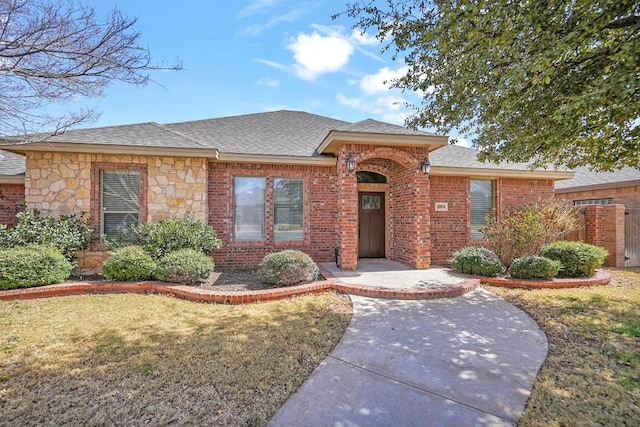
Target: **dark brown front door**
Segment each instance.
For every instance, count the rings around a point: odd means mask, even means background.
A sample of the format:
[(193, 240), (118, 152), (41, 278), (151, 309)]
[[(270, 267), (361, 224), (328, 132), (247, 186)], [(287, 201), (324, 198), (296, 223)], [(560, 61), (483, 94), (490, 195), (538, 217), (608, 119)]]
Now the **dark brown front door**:
[(385, 257), (385, 208), (384, 204), (385, 192), (359, 192), (358, 200), (359, 202), (359, 258), (381, 258)]

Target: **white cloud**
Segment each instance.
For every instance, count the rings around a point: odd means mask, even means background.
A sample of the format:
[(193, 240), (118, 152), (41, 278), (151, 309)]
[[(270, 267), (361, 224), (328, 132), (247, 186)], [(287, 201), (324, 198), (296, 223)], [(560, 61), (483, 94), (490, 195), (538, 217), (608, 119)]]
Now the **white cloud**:
[(340, 105), (347, 106), (353, 109), (369, 113), (382, 114), (383, 110), (380, 108), (367, 103), (361, 99), (357, 98), (350, 98), (339, 92), (336, 96), (336, 100)]
[(278, 0), (257, 0), (241, 9), (237, 16), (240, 18), (244, 18), (258, 13), (265, 13), (269, 9), (276, 4)]
[(377, 105), (386, 109), (393, 110), (399, 110), (405, 107), (407, 101), (403, 97), (395, 95), (391, 95), (387, 96), (383, 96), (376, 99), (376, 105)]
[(387, 67), (382, 68), (373, 74), (365, 75), (360, 82), (360, 86), (366, 93), (371, 94), (387, 92), (389, 91), (392, 80), (397, 79), (405, 75), (408, 71), (408, 67), (404, 66), (396, 70), (392, 70)]
[(278, 87), (280, 82), (278, 80), (270, 78), (261, 78), (255, 83), (260, 86), (271, 87)]
[(392, 113), (387, 112), (382, 115), (382, 121), (390, 123), (404, 126), (406, 118), (409, 116), (407, 113), (400, 112), (396, 112)]
[(371, 46), (380, 45), (380, 41), (374, 36), (372, 36), (366, 33), (362, 33), (361, 31), (354, 29), (351, 35), (351, 39), (361, 45)]
[(353, 46), (349, 40), (337, 34), (333, 34), (324, 36), (315, 31), (311, 34), (300, 34), (286, 47), (293, 52), (295, 61), (294, 68), (298, 76), (305, 80), (314, 80), (321, 74), (340, 71), (348, 62), (354, 50)]
[(270, 67), (276, 69), (283, 71), (288, 71), (289, 67), (274, 61), (263, 59), (257, 59), (254, 61), (261, 63)]

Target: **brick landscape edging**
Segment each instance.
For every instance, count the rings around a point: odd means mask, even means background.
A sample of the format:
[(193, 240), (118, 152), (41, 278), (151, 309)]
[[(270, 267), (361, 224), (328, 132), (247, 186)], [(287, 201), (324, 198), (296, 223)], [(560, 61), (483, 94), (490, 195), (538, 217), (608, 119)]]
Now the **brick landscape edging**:
[(480, 279), (466, 279), (461, 283), (435, 289), (420, 290), (408, 289), (403, 290), (347, 284), (332, 280), (328, 280), (290, 287), (250, 291), (222, 292), (193, 286), (179, 285), (153, 281), (131, 282), (77, 282), (29, 288), (0, 291), (0, 300), (19, 300), (89, 294), (125, 293), (151, 293), (168, 295), (196, 302), (204, 302), (236, 305), (249, 303), (278, 300), (301, 295), (315, 294), (332, 290), (343, 293), (371, 297), (402, 299), (427, 299), (451, 297), (459, 296), (472, 291), (479, 286)]
[(611, 280), (611, 274), (597, 269), (593, 276), (584, 278), (569, 278), (563, 279), (557, 278), (550, 280), (526, 280), (509, 278), (495, 277), (482, 277), (480, 280), (482, 284), (505, 287), (515, 287), (540, 289), (549, 288), (553, 289), (583, 287), (595, 286), (608, 284)]

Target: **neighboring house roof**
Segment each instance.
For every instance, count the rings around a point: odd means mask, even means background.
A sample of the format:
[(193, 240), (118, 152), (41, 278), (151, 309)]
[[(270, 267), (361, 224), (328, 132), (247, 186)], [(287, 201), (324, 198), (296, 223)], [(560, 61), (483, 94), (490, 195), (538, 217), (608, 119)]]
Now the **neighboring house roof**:
[(630, 186), (640, 185), (640, 168), (625, 167), (619, 170), (610, 172), (595, 172), (585, 167), (576, 169), (573, 179), (555, 182), (556, 193), (565, 193), (578, 191), (611, 188), (616, 188)]
[(0, 150), (0, 183), (24, 183), (25, 163), (25, 159), (23, 156), (5, 151)]
[[(478, 158), (479, 152), (474, 149), (462, 146), (454, 145), (447, 145), (430, 153), (429, 158), (432, 167), (431, 171), (435, 174), (453, 175), (460, 174), (460, 170), (463, 169), (473, 175), (474, 169), (480, 174), (485, 175), (489, 173), (498, 176), (508, 173), (513, 175), (513, 171), (531, 172), (532, 170), (527, 163), (515, 163), (505, 162), (501, 163), (485, 162), (481, 162)], [(537, 175), (555, 179), (566, 179), (572, 176), (570, 171), (551, 169), (534, 169)]]

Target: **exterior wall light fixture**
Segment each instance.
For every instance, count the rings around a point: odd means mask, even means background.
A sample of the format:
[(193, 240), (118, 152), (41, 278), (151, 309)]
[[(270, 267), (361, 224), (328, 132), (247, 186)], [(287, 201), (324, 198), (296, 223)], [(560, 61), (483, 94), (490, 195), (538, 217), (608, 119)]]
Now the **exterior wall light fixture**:
[(431, 168), (431, 164), (429, 162), (428, 158), (425, 157), (420, 163), (420, 169), (423, 173), (424, 175), (429, 174)]
[(354, 171), (356, 162), (351, 153), (349, 156), (346, 160), (346, 167), (349, 173)]

